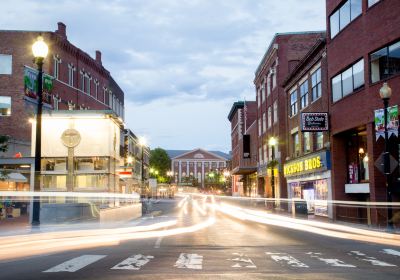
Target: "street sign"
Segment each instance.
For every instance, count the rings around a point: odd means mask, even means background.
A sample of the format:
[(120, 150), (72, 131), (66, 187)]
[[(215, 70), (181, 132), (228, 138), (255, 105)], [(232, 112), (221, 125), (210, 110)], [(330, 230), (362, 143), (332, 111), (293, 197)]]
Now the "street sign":
[[(375, 165), (380, 172), (384, 174), (385, 174), (384, 165), (384, 153), (381, 153), (381, 154), (377, 159), (375, 162)], [(390, 164), (390, 174), (394, 172), (394, 171), (397, 167), (398, 166), (398, 162), (393, 156), (389, 154)]]

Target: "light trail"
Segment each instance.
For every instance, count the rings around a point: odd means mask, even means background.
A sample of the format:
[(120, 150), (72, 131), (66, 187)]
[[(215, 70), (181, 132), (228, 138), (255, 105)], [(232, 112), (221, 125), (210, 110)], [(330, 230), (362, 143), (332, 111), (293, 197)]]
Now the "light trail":
[(17, 197), (23, 199), (29, 198), (32, 199), (42, 198), (55, 197), (81, 198), (100, 199), (110, 199), (108, 198), (114, 199), (119, 198), (117, 199), (139, 200), (140, 196), (136, 193), (132, 194), (110, 193), (103, 192), (103, 193), (78, 192), (46, 192), (24, 191), (0, 191), (0, 197)]
[(391, 234), (379, 232), (374, 232), (338, 225), (307, 221), (300, 221), (295, 219), (276, 215), (272, 218), (269, 214), (263, 213), (259, 211), (249, 210), (239, 207), (223, 204), (219, 205), (215, 204), (209, 206), (214, 208), (218, 211), (235, 218), (246, 221), (251, 221), (259, 223), (292, 229), (321, 235), (331, 237), (365, 242), (369, 242), (394, 246), (400, 246), (400, 239), (398, 236)]
[(58, 238), (44, 239), (31, 241), (17, 242), (10, 244), (0, 246), (0, 261), (10, 260), (23, 257), (27, 257), (40, 254), (49, 254), (61, 251), (90, 248), (100, 246), (112, 246), (119, 245), (121, 241), (126, 241), (140, 239), (162, 237), (177, 235), (195, 232), (207, 228), (215, 223), (215, 217), (211, 217), (200, 223), (186, 227), (181, 227), (163, 230), (148, 231), (130, 232), (121, 233), (121, 232), (111, 233), (100, 236), (95, 235), (89, 236), (69, 237), (67, 238), (59, 236)]

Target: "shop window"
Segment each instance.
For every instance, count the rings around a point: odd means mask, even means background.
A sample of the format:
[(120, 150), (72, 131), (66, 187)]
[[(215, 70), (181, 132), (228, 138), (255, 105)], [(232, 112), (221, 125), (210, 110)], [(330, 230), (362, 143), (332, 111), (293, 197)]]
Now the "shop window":
[(45, 175), (41, 177), (43, 178), (43, 188), (46, 189), (61, 190), (65, 190), (66, 188), (67, 175)]
[(303, 152), (306, 153), (310, 152), (311, 150), (311, 142), (310, 133), (308, 132), (304, 132), (303, 135)]
[(394, 75), (400, 73), (400, 41), (399, 41), (391, 45), (385, 47), (375, 52), (370, 55), (371, 80), (372, 83), (377, 82), (383, 79), (385, 79)]
[(369, 155), (368, 155), (366, 131), (362, 131), (360, 132), (354, 132), (347, 136), (346, 142), (348, 143), (346, 151), (347, 158), (348, 180), (347, 180), (349, 184), (368, 182), (369, 180)]
[(323, 132), (316, 132), (316, 149), (318, 150), (323, 148)]
[(74, 176), (75, 184), (75, 188), (80, 189), (108, 189), (109, 187), (109, 175), (101, 174), (93, 174), (89, 175), (76, 175)]
[(109, 168), (109, 158), (103, 157), (89, 157), (85, 158), (76, 158), (75, 161), (75, 170), (83, 172), (99, 171), (108, 172)]
[(11, 75), (12, 73), (12, 55), (4, 54), (0, 54), (0, 74)]
[(44, 171), (53, 171), (66, 172), (67, 170), (67, 159), (65, 158), (42, 158), (41, 163), (41, 170)]
[(10, 116), (11, 114), (11, 97), (7, 96), (0, 96), (0, 116)]

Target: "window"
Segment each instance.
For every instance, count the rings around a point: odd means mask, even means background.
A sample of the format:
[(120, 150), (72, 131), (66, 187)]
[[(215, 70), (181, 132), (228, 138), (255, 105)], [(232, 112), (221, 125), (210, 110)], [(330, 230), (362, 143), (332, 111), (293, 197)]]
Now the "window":
[(370, 7), (379, 2), (381, 0), (368, 0), (368, 7)]
[(109, 91), (109, 97), (108, 104), (109, 108), (113, 108), (113, 96), (111, 91)]
[(362, 0), (348, 0), (333, 14), (330, 17), (330, 34), (331, 38), (333, 38), (344, 28), (352, 21), (359, 16), (362, 12)]
[(83, 91), (84, 93), (85, 89), (85, 73), (82, 71), (80, 71), (80, 87), (81, 91)]
[(56, 96), (53, 96), (53, 110), (59, 110), (59, 103), (60, 99)]
[(103, 87), (103, 103), (106, 104), (106, 96), (107, 88), (105, 87)]
[(90, 74), (86, 74), (85, 76), (86, 80), (85, 84), (86, 86), (86, 90), (85, 92), (90, 95), (91, 91), (91, 84), (92, 76), (91, 78)]
[(61, 62), (61, 60), (59, 56), (58, 55), (54, 55), (56, 56), (53, 56), (54, 64), (53, 72), (53, 76), (55, 79), (59, 79), (59, 69)]
[(290, 106), (291, 104), (290, 112), (290, 116), (293, 116), (297, 114), (297, 90), (294, 90), (294, 91), (290, 93)]
[(262, 132), (262, 127), (261, 118), (259, 118), (258, 121), (258, 135), (261, 136)]
[(74, 87), (74, 73), (76, 70), (76, 68), (72, 65), (74, 64), (68, 64), (68, 85), (71, 85), (69, 86)]
[(11, 114), (11, 97), (5, 96), (0, 96), (0, 116), (10, 116)]
[(260, 146), (259, 148), (259, 161), (262, 165), (263, 161), (262, 149)]
[(267, 96), (269, 96), (271, 92), (271, 77), (269, 76), (267, 76)]
[(271, 76), (272, 82), (272, 88), (273, 90), (276, 86), (277, 82), (276, 78), (276, 74), (275, 71), (276, 73), (276, 68), (273, 68), (271, 74), (272, 72)]
[(312, 101), (314, 101), (320, 97), (322, 93), (321, 82), (321, 68), (318, 68), (315, 72), (311, 74), (312, 92)]
[(336, 76), (332, 78), (332, 93), (333, 103), (341, 99), (364, 85), (364, 60), (362, 59), (354, 64), (344, 71)]
[(295, 156), (298, 156), (300, 152), (299, 136), (297, 132), (293, 134), (292, 133), (293, 147), (293, 151)]
[(376, 82), (389, 77), (396, 74), (400, 73), (400, 41), (399, 41), (391, 45), (385, 47), (375, 52), (370, 55), (371, 73), (371, 82)]
[(261, 93), (262, 103), (266, 102), (265, 101), (265, 81), (263, 80), (261, 88)]
[(265, 133), (266, 129), (266, 114), (264, 111), (263, 115), (263, 119), (262, 128), (263, 128), (262, 132)]
[(12, 55), (2, 54), (0, 54), (0, 74), (12, 75)]
[(317, 151), (318, 149), (322, 149), (323, 147), (323, 132), (316, 132), (316, 147)]
[(301, 101), (300, 99), (301, 107), (302, 109), (308, 106), (308, 80), (307, 80), (302, 84), (300, 86), (300, 91)]
[(260, 90), (257, 90), (257, 97), (258, 107), (260, 107), (261, 101)]
[(310, 152), (311, 150), (311, 142), (310, 133), (308, 132), (304, 132), (303, 135), (303, 152), (306, 153)]
[(263, 146), (264, 157), (264, 161), (267, 162), (267, 157), (268, 159), (267, 154), (267, 146), (265, 143)]
[(272, 108), (270, 105), (268, 108), (268, 127), (269, 129), (272, 125)]
[(99, 82), (96, 78), (94, 81), (95, 87), (95, 97), (97, 101), (98, 99), (98, 94)]
[(273, 104), (273, 121), (275, 124), (278, 120), (278, 107), (277, 100), (275, 100)]

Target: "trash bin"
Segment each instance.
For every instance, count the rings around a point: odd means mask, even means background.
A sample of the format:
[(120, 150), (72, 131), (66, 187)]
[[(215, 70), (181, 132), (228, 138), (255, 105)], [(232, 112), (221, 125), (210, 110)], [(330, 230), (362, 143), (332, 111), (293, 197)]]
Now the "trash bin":
[(305, 200), (298, 200), (294, 201), (295, 206), (294, 209), (295, 213), (295, 217), (303, 217), (303, 218), (308, 216), (308, 212), (307, 203)]

